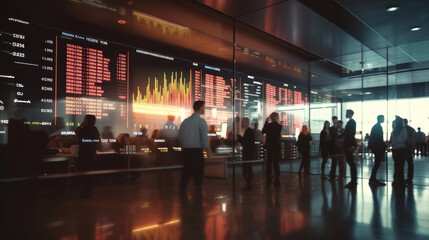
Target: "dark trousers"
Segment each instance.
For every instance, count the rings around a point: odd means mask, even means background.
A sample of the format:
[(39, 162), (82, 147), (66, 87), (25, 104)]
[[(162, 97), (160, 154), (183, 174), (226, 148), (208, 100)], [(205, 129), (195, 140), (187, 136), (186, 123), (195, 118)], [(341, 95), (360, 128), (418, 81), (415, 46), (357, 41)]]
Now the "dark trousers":
[(310, 153), (308, 152), (301, 152), (302, 158), (301, 164), (300, 165), (299, 172), (300, 174), (303, 168), (304, 172), (305, 173), (309, 173), (310, 171)]
[(189, 181), (193, 178), (195, 185), (196, 191), (201, 191), (202, 187), (202, 182), (204, 174), (204, 160), (203, 149), (188, 149), (184, 148), (182, 153), (183, 159), (182, 165), (183, 164), (181, 180), (180, 185), (180, 190), (183, 194), (186, 191)]
[(350, 169), (351, 179), (352, 182), (357, 182), (357, 171), (356, 164), (354, 160), (353, 151), (348, 151), (346, 147), (346, 154), (345, 152), (346, 158), (346, 160), (349, 165)]
[(399, 183), (403, 183), (404, 181), (404, 168), (405, 162), (408, 157), (409, 153), (410, 152), (403, 148), (401, 149), (393, 149), (392, 151), (392, 155), (394, 162), (394, 182)]
[(322, 175), (325, 175), (325, 167), (328, 160), (329, 153), (326, 151), (322, 151), (321, 153), (322, 157), (322, 161), (321, 165)]
[[(252, 179), (253, 179), (253, 172), (252, 165), (249, 163), (243, 163), (242, 166), (243, 176), (247, 183), (248, 184), (250, 184)], [(242, 160), (245, 161), (247, 160)]]
[(408, 167), (407, 179), (412, 180), (414, 176), (414, 164), (413, 153), (411, 149), (407, 149), (406, 152), (406, 160)]
[(279, 163), (280, 159), (280, 149), (274, 148), (270, 149), (267, 149), (267, 153), (266, 170), (266, 177), (268, 182), (270, 182), (272, 178), (272, 170), (274, 167), (274, 170), (275, 180), (279, 180), (280, 172), (280, 167)]
[(375, 151), (374, 154), (374, 160), (375, 158), (374, 164), (371, 175), (370, 180), (376, 180), (377, 178), (377, 173), (381, 163), (384, 159), (385, 153), (384, 151)]
[(420, 155), (425, 156), (426, 156), (427, 151), (427, 147), (426, 143), (418, 143), (417, 146), (417, 152), (421, 151), (420, 152)]
[(337, 157), (332, 157), (331, 160), (331, 167), (329, 175), (332, 179), (333, 178), (336, 176), (336, 169), (338, 160)]

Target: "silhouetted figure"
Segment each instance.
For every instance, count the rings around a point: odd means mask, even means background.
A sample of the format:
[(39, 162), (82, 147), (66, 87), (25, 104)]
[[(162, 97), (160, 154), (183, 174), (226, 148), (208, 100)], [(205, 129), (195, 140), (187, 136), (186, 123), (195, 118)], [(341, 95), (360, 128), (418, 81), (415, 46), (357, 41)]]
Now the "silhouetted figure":
[(266, 169), (266, 175), (267, 185), (271, 185), (272, 175), (272, 169), (274, 169), (275, 180), (273, 184), (276, 186), (280, 186), (280, 179), (279, 181), (280, 173), (280, 166), (279, 162), (281, 157), (281, 149), (280, 138), (282, 127), (282, 125), (278, 123), (279, 118), (279, 114), (273, 111), (266, 120), (264, 126), (262, 130), (262, 134), (266, 134), (266, 141), (265, 145), (267, 150)]
[(415, 129), (408, 125), (408, 121), (407, 119), (403, 119), (404, 126), (407, 131), (407, 139), (405, 143), (406, 148), (407, 152), (407, 156), (406, 161), (408, 166), (408, 170), (406, 182), (408, 184), (413, 184), (414, 170), (414, 159), (416, 140), (416, 134), (417, 136)]
[(354, 160), (354, 155), (353, 157), (354, 149), (357, 147), (355, 138), (356, 130), (356, 123), (354, 119), (353, 120), (354, 111), (350, 109), (349, 108), (346, 112), (346, 118), (349, 118), (349, 121), (347, 122), (344, 134), (344, 148), (346, 156), (347, 163), (348, 163), (350, 167), (351, 176), (351, 180), (346, 186), (345, 184), (345, 188), (355, 188), (357, 185), (357, 171), (356, 164)]
[(338, 158), (335, 154), (335, 145), (337, 136), (338, 126), (338, 118), (337, 116), (333, 116), (332, 119), (332, 125), (329, 129), (330, 134), (331, 138), (331, 147), (330, 151), (331, 157), (331, 167), (329, 175), (330, 180), (335, 180), (337, 163), (338, 162)]
[(179, 140), (182, 148), (183, 160), (183, 166), (180, 187), (181, 196), (186, 194), (187, 185), (192, 177), (194, 180), (196, 191), (199, 192), (202, 190), (202, 182), (204, 174), (204, 157), (203, 150), (207, 150), (208, 158), (211, 155), (210, 146), (208, 139), (208, 127), (206, 121), (201, 117), (205, 112), (205, 101), (196, 101), (193, 105), (194, 113), (189, 117), (183, 121), (179, 130)]
[(397, 187), (405, 187), (404, 174), (404, 168), (405, 162), (408, 157), (408, 151), (406, 148), (406, 143), (408, 135), (406, 129), (403, 125), (403, 119), (396, 115), (396, 119), (392, 122), (393, 126), (392, 125), (393, 130), (391, 134), (390, 142), (392, 146), (392, 155), (394, 162), (394, 181), (392, 182), (392, 186)]
[(377, 118), (377, 123), (372, 127), (368, 143), (368, 147), (374, 154), (374, 164), (369, 182), (370, 185), (375, 186), (385, 186), (386, 184), (381, 182), (377, 180), (377, 172), (379, 168), (381, 163), (384, 159), (385, 153), (385, 143), (383, 139), (383, 129), (381, 125), (384, 121), (384, 116), (382, 115), (378, 115)]
[(418, 131), (416, 136), (417, 154), (419, 154), (419, 151), (421, 156), (426, 156), (427, 154), (426, 137), (426, 135), (422, 132), (420, 127), (417, 128)]
[(297, 146), (298, 146), (298, 150), (302, 156), (302, 159), (298, 173), (299, 177), (301, 174), (302, 170), (304, 170), (304, 174), (309, 174), (310, 172), (310, 151), (311, 149), (310, 144), (313, 140), (311, 135), (308, 130), (308, 126), (304, 125), (301, 132), (298, 137)]
[(335, 139), (335, 152), (336, 158), (338, 161), (339, 175), (339, 179), (342, 181), (346, 176), (346, 162), (345, 158), (344, 141), (344, 136), (345, 130), (343, 127), (343, 121), (339, 120), (337, 124), (338, 128), (337, 135)]
[[(246, 117), (242, 119), (241, 126), (245, 131), (244, 136), (238, 135), (238, 142), (242, 145), (243, 149), (243, 155), (242, 160), (245, 161), (251, 160), (255, 160), (255, 151), (256, 153), (255, 144), (255, 135), (253, 131), (249, 126), (250, 126), (250, 119)], [(246, 181), (246, 186), (242, 189), (247, 191), (251, 190), (251, 182), (253, 178), (253, 172), (251, 163), (244, 163), (242, 164), (243, 172), (243, 177), (244, 177)]]
[(177, 140), (179, 136), (179, 129), (177, 125), (175, 123), (174, 125), (175, 116), (173, 115), (168, 115), (167, 117), (168, 121), (167, 121), (159, 132), (159, 138), (161, 138), (167, 140)]
[[(95, 127), (96, 117), (93, 115), (86, 115), (82, 124), (77, 128), (75, 132), (78, 139), (79, 149), (78, 153), (77, 166), (80, 171), (89, 171), (93, 170), (96, 158), (97, 143), (98, 145), (100, 136), (99, 130)], [(88, 198), (92, 197), (92, 183), (90, 175), (82, 175), (82, 187), (81, 198)]]
[(259, 124), (260, 123), (256, 122), (254, 124), (254, 129), (253, 129), (255, 136), (255, 142), (259, 142), (261, 145), (263, 141), (263, 135), (261, 131), (260, 129), (259, 131)]
[(330, 125), (329, 121), (324, 121), (324, 126), (320, 134), (320, 139), (319, 148), (322, 158), (321, 170), (322, 172), (322, 178), (325, 178), (325, 166), (332, 148), (332, 138), (330, 129)]

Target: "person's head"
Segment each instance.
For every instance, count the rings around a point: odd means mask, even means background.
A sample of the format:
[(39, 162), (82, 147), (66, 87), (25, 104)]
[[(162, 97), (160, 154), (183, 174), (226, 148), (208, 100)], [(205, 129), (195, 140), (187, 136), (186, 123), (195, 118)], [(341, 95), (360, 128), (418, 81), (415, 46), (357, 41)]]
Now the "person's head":
[(350, 109), (349, 108), (346, 112), (346, 118), (352, 118), (354, 114), (354, 111)]
[(160, 130), (156, 129), (152, 132), (151, 138), (154, 139), (156, 139), (158, 136), (159, 131)]
[(341, 120), (340, 119), (337, 123), (337, 127), (340, 128), (344, 127), (343, 126), (343, 121)]
[(209, 133), (216, 133), (216, 129), (215, 125), (210, 125), (209, 128)]
[(146, 136), (147, 134), (147, 128), (141, 128), (140, 131), (142, 136)]
[(203, 115), (205, 112), (205, 102), (203, 101), (195, 101), (193, 105), (193, 108), (194, 112), (200, 115)]
[(419, 126), (417, 129), (420, 133), (421, 129)]
[(173, 122), (175, 120), (175, 116), (173, 115), (169, 115), (167, 116), (168, 120), (169, 121)]
[(333, 116), (332, 119), (333, 125), (335, 125), (338, 121), (338, 117), (337, 116)]
[(384, 123), (384, 119), (385, 121), (384, 116), (385, 115), (378, 115), (377, 118), (377, 122), (380, 123)]
[(276, 112), (272, 112), (269, 117), (270, 117), (271, 121), (274, 122), (278, 122), (279, 118), (279, 114)]
[(405, 119), (403, 119), (403, 124), (404, 126), (408, 126), (408, 119), (403, 118)]
[(303, 124), (301, 133), (308, 134), (308, 128), (305, 124), (304, 126)]
[(258, 122), (255, 122), (254, 125), (254, 129), (257, 130), (258, 130), (258, 126), (259, 126)]
[(330, 126), (330, 125), (329, 121), (325, 121), (324, 124), (323, 130), (325, 130), (329, 128)]
[(250, 119), (246, 117), (244, 117), (241, 122), (241, 124), (242, 128), (247, 129), (250, 125)]
[(86, 126), (91, 126), (89, 127), (95, 126), (96, 119), (95, 115), (86, 115), (84, 121), (84, 122)]

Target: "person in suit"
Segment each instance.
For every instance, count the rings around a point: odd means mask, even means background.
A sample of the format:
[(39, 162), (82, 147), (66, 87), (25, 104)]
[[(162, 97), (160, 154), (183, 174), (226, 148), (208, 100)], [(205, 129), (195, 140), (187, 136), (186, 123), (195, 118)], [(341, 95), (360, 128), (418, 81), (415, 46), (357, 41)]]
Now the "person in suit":
[[(79, 148), (78, 153), (77, 166), (80, 171), (89, 171), (94, 170), (94, 167), (96, 159), (96, 152), (100, 137), (100, 133), (95, 125), (96, 119), (95, 115), (86, 115), (83, 122), (75, 131), (75, 133), (79, 141)], [(88, 198), (92, 197), (92, 180), (90, 175), (83, 175), (82, 178), (82, 187), (81, 198)]]
[(337, 116), (333, 116), (332, 119), (332, 125), (329, 129), (330, 134), (331, 138), (331, 147), (330, 151), (331, 157), (331, 167), (329, 175), (329, 179), (331, 180), (335, 180), (336, 172), (336, 168), (338, 163), (338, 159), (336, 155), (335, 157), (335, 148), (337, 136), (338, 128), (338, 118)]
[[(256, 153), (255, 144), (255, 135), (253, 131), (250, 127), (250, 119), (246, 117), (244, 118), (243, 118), (241, 122), (241, 126), (245, 132), (244, 132), (243, 136), (239, 135), (238, 136), (238, 142), (242, 145), (243, 149), (243, 154), (242, 161), (255, 160), (255, 151)], [(246, 186), (242, 189), (246, 191), (252, 190), (251, 189), (251, 182), (253, 178), (253, 172), (251, 163), (243, 163), (242, 165), (243, 177), (244, 177), (246, 181)]]
[(405, 128), (407, 132), (407, 139), (405, 143), (406, 148), (407, 152), (407, 158), (406, 160), (408, 167), (407, 179), (405, 181), (408, 185), (412, 185), (413, 184), (414, 168), (414, 159), (415, 151), (414, 153), (416, 142), (416, 138), (417, 134), (414, 128), (408, 125), (408, 121), (407, 119), (403, 119), (403, 123)]
[(309, 174), (310, 168), (310, 152), (311, 148), (310, 144), (313, 140), (311, 134), (309, 133), (308, 126), (304, 125), (300, 134), (299, 135), (297, 143), (298, 149), (298, 150), (302, 156), (302, 159), (299, 170), (298, 175), (301, 176), (302, 169), (303, 171), (304, 169), (304, 174)]
[(324, 180), (325, 176), (325, 166), (328, 160), (329, 155), (331, 151), (332, 145), (332, 137), (330, 133), (330, 125), (329, 121), (324, 121), (324, 126), (320, 134), (320, 140), (319, 149), (322, 157), (322, 161), (321, 168), (322, 174), (321, 176)]
[(356, 130), (356, 123), (354, 119), (353, 120), (354, 111), (350, 109), (349, 108), (346, 112), (346, 116), (349, 120), (346, 125), (344, 135), (344, 147), (346, 158), (347, 163), (349, 164), (351, 175), (351, 180), (347, 185), (346, 183), (345, 188), (349, 188), (351, 189), (356, 188), (357, 184), (357, 170), (353, 155), (355, 148), (357, 147), (355, 138)]
[(280, 138), (282, 127), (282, 125), (278, 123), (279, 119), (279, 115), (277, 112), (273, 112), (266, 120), (264, 126), (262, 130), (262, 134), (266, 134), (266, 140), (265, 144), (267, 151), (266, 167), (266, 171), (267, 185), (271, 185), (272, 175), (272, 169), (274, 169), (275, 180), (273, 184), (278, 187), (280, 184), (279, 175), (280, 177), (280, 167), (279, 163), (281, 156), (281, 149)]
[(427, 151), (426, 142), (426, 135), (422, 132), (420, 127), (417, 128), (418, 131), (416, 137), (417, 135), (417, 154), (419, 154), (419, 151), (421, 156), (426, 156)]
[(377, 180), (376, 176), (381, 163), (384, 159), (385, 153), (385, 144), (383, 138), (383, 129), (381, 125), (384, 121), (384, 117), (383, 115), (379, 115), (378, 117), (377, 115), (377, 123), (372, 127), (368, 143), (368, 147), (374, 154), (374, 158), (375, 160), (371, 175), (369, 182), (370, 186), (385, 186), (386, 184), (381, 182)]

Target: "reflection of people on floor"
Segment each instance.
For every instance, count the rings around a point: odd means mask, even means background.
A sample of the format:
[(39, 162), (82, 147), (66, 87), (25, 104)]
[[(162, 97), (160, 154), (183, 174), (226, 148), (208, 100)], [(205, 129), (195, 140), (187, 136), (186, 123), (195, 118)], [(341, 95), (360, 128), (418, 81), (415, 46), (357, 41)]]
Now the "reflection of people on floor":
[(407, 152), (407, 156), (406, 161), (408, 168), (406, 183), (410, 185), (413, 184), (414, 170), (414, 157), (415, 153), (416, 135), (417, 135), (415, 129), (408, 125), (408, 121), (407, 119), (403, 119), (404, 126), (407, 132), (407, 139), (405, 143), (405, 145)]
[(346, 116), (349, 120), (346, 125), (344, 133), (344, 149), (346, 157), (347, 162), (350, 168), (351, 177), (351, 181), (346, 185), (345, 184), (345, 188), (356, 188), (357, 184), (357, 171), (356, 164), (354, 160), (354, 151), (357, 147), (355, 135), (356, 133), (356, 123), (354, 119), (353, 120), (354, 111), (350, 109), (349, 108), (346, 112)]
[(382, 235), (380, 233), (380, 229), (383, 229), (381, 215), (380, 203), (379, 203), (377, 186), (371, 185), (371, 189), (373, 200), (373, 210), (370, 224), (373, 231), (374, 237), (374, 239), (381, 239), (382, 237)]
[[(78, 139), (79, 148), (78, 155), (77, 164), (79, 171), (89, 171), (93, 170), (96, 158), (96, 152), (100, 137), (99, 131), (95, 126), (96, 119), (94, 115), (86, 115), (82, 124), (77, 128), (75, 132)], [(82, 188), (81, 197), (86, 198), (90, 198), (92, 195), (92, 183), (90, 175), (82, 175)]]
[(405, 192), (404, 188), (392, 190), (390, 203), (391, 207), (392, 215), (392, 229), (396, 232), (395, 235), (398, 239), (414, 239), (416, 238), (415, 234), (417, 225), (417, 221), (416, 216), (417, 216), (415, 199), (414, 198), (414, 189), (410, 186)]
[[(242, 146), (243, 147), (242, 154), (242, 161), (256, 160), (255, 159), (255, 151), (256, 153), (255, 144), (255, 137), (254, 133), (250, 127), (250, 119), (246, 117), (244, 118), (243, 118), (241, 122), (241, 126), (242, 128), (245, 132), (243, 136), (239, 135), (238, 136), (238, 141)], [(253, 178), (253, 174), (252, 165), (251, 163), (244, 163), (242, 164), (243, 176), (246, 181), (246, 186), (242, 189), (247, 191), (251, 190), (251, 182)]]
[(301, 154), (302, 158), (302, 160), (299, 168), (298, 175), (301, 176), (302, 170), (304, 170), (304, 174), (309, 174), (310, 172), (310, 153), (311, 147), (310, 145), (313, 140), (311, 134), (309, 133), (308, 126), (304, 125), (300, 134), (299, 135), (297, 143), (299, 153)]
[(185, 196), (181, 195), (181, 234), (180, 239), (183, 240), (195, 239), (202, 240), (206, 239), (205, 232), (205, 225), (206, 219), (204, 211), (203, 203), (203, 199), (202, 192), (196, 192), (195, 197), (190, 200)]
[(281, 149), (280, 138), (282, 127), (282, 125), (278, 123), (279, 119), (279, 114), (273, 111), (266, 120), (264, 126), (262, 130), (262, 134), (266, 134), (266, 139), (265, 146), (267, 150), (266, 169), (266, 181), (267, 185), (271, 185), (272, 175), (272, 171), (274, 167), (275, 180), (273, 184), (276, 186), (280, 186), (280, 179), (279, 181), (280, 173), (280, 166), (279, 162), (281, 157)]
[(266, 216), (265, 218), (267, 236), (268, 234), (269, 238), (267, 239), (281, 239), (281, 211), (280, 206), (279, 195), (280, 189), (278, 188), (270, 189), (272, 188), (267, 188), (266, 197)]
[(381, 182), (377, 180), (377, 173), (379, 168), (382, 161), (384, 161), (385, 151), (385, 147), (386, 149), (385, 143), (383, 139), (384, 134), (383, 131), (381, 124), (384, 123), (384, 117), (383, 115), (379, 115), (378, 117), (377, 115), (377, 123), (373, 126), (371, 130), (371, 134), (368, 143), (368, 147), (374, 154), (374, 160), (375, 158), (374, 164), (369, 182), (370, 185), (377, 186), (385, 186), (386, 184)]

